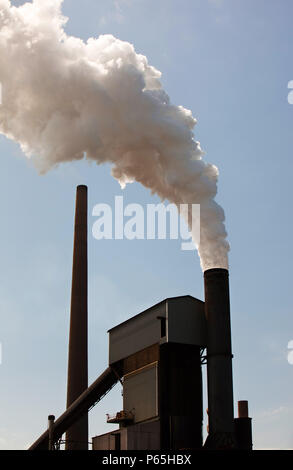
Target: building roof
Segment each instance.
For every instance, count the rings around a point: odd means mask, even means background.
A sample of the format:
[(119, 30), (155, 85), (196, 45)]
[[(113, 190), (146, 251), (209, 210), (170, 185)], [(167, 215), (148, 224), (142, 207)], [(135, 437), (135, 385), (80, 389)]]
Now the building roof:
[(182, 296), (169, 297), (155, 304), (141, 312), (131, 317), (117, 325), (108, 330), (108, 333), (121, 326), (129, 322), (138, 317), (147, 313), (152, 309), (157, 307), (162, 304), (166, 303), (167, 301), (171, 301), (182, 298), (189, 298), (197, 302), (204, 304), (204, 302), (190, 295), (184, 295)]

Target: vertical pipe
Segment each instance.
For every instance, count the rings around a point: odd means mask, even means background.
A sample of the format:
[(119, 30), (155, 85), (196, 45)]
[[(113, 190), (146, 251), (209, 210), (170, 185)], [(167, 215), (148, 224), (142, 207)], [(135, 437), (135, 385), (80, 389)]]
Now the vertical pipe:
[[(75, 222), (74, 235), (73, 261), (72, 280), (71, 303), (70, 328), (69, 339), (68, 368), (67, 399), (67, 408), (85, 391), (88, 386), (88, 355), (87, 296), (88, 285), (87, 254), (87, 187), (83, 185), (77, 186), (76, 197)], [(88, 417), (87, 412), (81, 419), (69, 428), (66, 435), (66, 450), (83, 450), (88, 449)]]
[(248, 401), (244, 400), (240, 400), (242, 401), (238, 401), (238, 417), (241, 418), (245, 418), (249, 417), (248, 408)]
[(252, 450), (253, 446), (252, 441), (252, 420), (249, 416), (248, 407), (248, 401), (242, 400), (244, 401), (238, 401), (238, 418), (235, 418), (235, 430), (237, 445), (238, 450)]
[(54, 450), (54, 426), (55, 416), (53, 415), (49, 415), (48, 418), (48, 435), (49, 441), (48, 450)]
[(207, 348), (207, 372), (208, 394), (209, 426), (209, 435), (206, 443), (206, 447), (223, 449), (235, 448), (233, 397), (232, 362), (231, 333), (230, 318), (229, 279), (229, 272), (225, 269), (215, 268), (207, 270), (204, 274), (205, 288), (205, 311), (207, 322), (208, 335)]

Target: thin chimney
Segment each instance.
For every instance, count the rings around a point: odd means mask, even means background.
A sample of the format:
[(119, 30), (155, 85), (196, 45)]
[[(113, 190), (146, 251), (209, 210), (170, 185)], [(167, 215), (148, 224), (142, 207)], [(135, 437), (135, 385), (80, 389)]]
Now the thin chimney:
[[(71, 305), (68, 364), (67, 403), (67, 408), (88, 388), (88, 313), (87, 296), (88, 287), (87, 250), (87, 186), (81, 185), (77, 187), (76, 196), (75, 224), (74, 235), (73, 263), (72, 280)], [(66, 450), (83, 450), (88, 449), (88, 417), (87, 412), (80, 420), (69, 428), (66, 434)]]

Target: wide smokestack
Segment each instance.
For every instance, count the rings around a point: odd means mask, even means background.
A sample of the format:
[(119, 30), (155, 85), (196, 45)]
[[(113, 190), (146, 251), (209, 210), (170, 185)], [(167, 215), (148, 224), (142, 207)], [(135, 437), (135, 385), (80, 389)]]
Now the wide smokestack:
[[(73, 259), (70, 326), (69, 343), (68, 368), (67, 405), (68, 408), (88, 386), (88, 337), (87, 316), (88, 318), (87, 305), (88, 275), (87, 270), (87, 187), (83, 185), (77, 186), (76, 199)], [(81, 450), (88, 449), (88, 416), (87, 412), (82, 418), (67, 431), (66, 438), (66, 450)]]
[(207, 354), (208, 403), (209, 427), (209, 435), (205, 447), (222, 449), (235, 447), (234, 426), (233, 395), (232, 364), (231, 332), (230, 319), (229, 278), (228, 269), (216, 268), (204, 271), (205, 291), (205, 311), (207, 322), (208, 331)]

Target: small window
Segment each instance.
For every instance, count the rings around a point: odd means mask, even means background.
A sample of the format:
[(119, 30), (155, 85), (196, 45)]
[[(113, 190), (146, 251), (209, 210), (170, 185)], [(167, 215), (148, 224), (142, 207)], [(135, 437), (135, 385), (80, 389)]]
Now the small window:
[(166, 335), (166, 318), (162, 317), (160, 318), (161, 324), (161, 338), (165, 337)]

